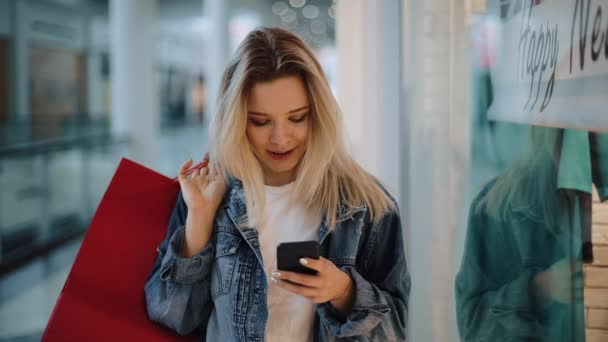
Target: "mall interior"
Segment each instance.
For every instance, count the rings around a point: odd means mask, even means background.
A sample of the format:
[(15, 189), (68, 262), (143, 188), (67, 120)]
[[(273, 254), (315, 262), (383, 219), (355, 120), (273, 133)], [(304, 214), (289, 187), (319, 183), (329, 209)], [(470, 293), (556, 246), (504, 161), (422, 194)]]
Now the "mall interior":
[(396, 199), (402, 219), (403, 239), (411, 285), (407, 316), (407, 340), (418, 342), (471, 341), (608, 341), (608, 203), (608, 126), (608, 97), (608, 19), (602, 18), (603, 1), (535, 0), (0, 0), (0, 342), (40, 341), (95, 214), (121, 160), (125, 157), (172, 179), (187, 159), (200, 160), (209, 148), (209, 125), (214, 117), (223, 70), (238, 45), (251, 30), (261, 26), (277, 26), (296, 33), (314, 50), (342, 111), (348, 149), (355, 160), (379, 180)]

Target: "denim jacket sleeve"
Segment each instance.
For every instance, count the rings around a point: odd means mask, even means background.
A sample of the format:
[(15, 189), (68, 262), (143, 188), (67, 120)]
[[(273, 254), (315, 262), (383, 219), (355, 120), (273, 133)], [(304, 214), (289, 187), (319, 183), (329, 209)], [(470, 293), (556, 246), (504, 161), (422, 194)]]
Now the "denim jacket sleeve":
[(187, 208), (180, 192), (176, 205), (169, 222), (166, 236), (158, 248), (159, 254), (145, 284), (145, 293), (148, 316), (152, 320), (166, 326), (181, 335), (189, 334), (200, 327), (204, 335), (208, 319), (212, 309), (212, 304), (210, 292), (210, 277), (213, 260), (213, 247), (211, 243), (196, 255), (190, 258), (184, 258), (180, 256), (185, 234), (185, 225), (187, 214)]
[(340, 268), (350, 275), (354, 283), (355, 295), (351, 311), (347, 316), (342, 315), (329, 303), (325, 303), (318, 306), (320, 321), (330, 332), (338, 338), (357, 336), (366, 336), (373, 340), (392, 341), (405, 341), (410, 283), (410, 278), (406, 264), (400, 216), (396, 213), (389, 213), (376, 223), (371, 223), (371, 230), (362, 255), (362, 261), (361, 274), (354, 266), (347, 266)]

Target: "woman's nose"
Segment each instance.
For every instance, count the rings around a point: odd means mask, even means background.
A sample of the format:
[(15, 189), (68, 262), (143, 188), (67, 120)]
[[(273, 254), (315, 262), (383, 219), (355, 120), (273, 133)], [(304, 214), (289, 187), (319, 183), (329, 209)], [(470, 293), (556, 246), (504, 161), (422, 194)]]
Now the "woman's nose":
[(272, 131), (271, 130), (270, 141), (271, 143), (276, 145), (280, 145), (285, 142), (289, 137), (289, 133), (290, 135), (289, 128), (285, 126), (287, 125), (282, 124), (278, 124), (274, 125)]

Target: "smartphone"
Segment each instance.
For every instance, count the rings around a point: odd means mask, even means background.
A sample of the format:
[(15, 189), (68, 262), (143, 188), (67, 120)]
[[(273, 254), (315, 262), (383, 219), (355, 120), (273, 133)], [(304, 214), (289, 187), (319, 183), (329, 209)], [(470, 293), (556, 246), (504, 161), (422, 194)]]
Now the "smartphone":
[(303, 241), (299, 242), (292, 242), (282, 243), (277, 246), (277, 270), (282, 270), (308, 274), (315, 274), (318, 272), (300, 264), (299, 259), (302, 258), (306, 258), (319, 259), (319, 243), (316, 241)]

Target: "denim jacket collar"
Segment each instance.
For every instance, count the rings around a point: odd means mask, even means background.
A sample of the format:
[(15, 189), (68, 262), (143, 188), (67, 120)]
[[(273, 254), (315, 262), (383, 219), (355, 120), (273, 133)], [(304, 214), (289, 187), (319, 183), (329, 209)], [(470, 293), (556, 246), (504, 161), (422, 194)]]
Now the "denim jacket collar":
[[(228, 188), (227, 195), (224, 201), (224, 206), (230, 218), (239, 230), (244, 233), (254, 227), (248, 227), (247, 220), (247, 213), (245, 195), (243, 185), (241, 181), (231, 176), (228, 180)], [(350, 220), (356, 214), (362, 211), (366, 211), (368, 207), (364, 206), (355, 207), (350, 210), (349, 211), (346, 202), (341, 200), (337, 223)], [(329, 227), (327, 217), (324, 218), (319, 229), (319, 241), (322, 241), (329, 232)]]

